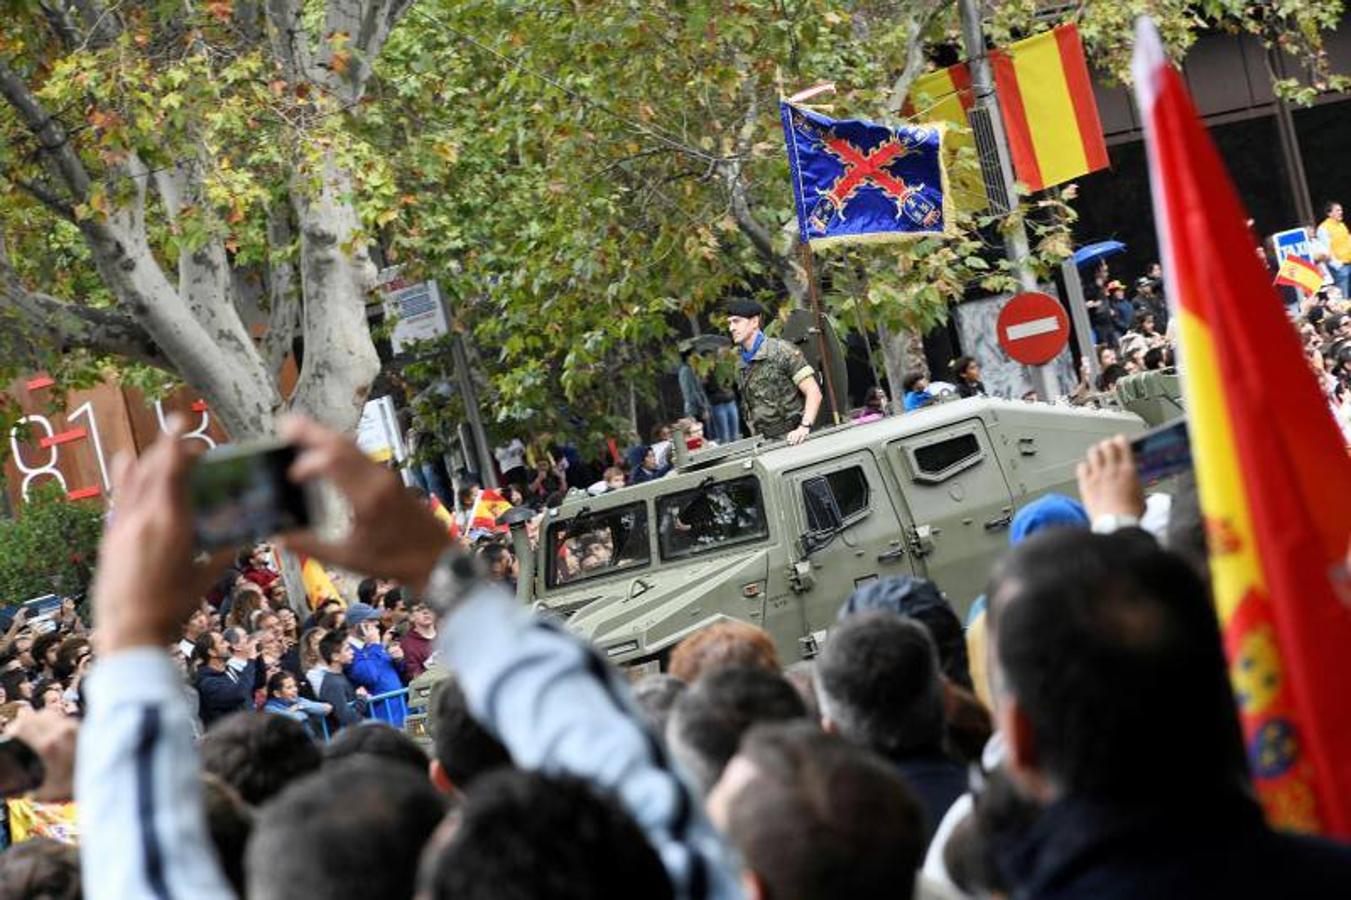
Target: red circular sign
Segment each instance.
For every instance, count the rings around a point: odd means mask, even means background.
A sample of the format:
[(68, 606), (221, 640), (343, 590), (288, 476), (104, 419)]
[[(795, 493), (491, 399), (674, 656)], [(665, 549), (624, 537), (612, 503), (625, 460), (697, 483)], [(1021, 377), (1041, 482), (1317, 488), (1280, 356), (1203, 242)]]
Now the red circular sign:
[(1012, 359), (1027, 365), (1040, 365), (1050, 362), (1066, 347), (1069, 336), (1069, 321), (1065, 310), (1055, 298), (1040, 292), (1026, 292), (1014, 296), (1005, 305), (998, 316), (997, 333), (999, 344)]

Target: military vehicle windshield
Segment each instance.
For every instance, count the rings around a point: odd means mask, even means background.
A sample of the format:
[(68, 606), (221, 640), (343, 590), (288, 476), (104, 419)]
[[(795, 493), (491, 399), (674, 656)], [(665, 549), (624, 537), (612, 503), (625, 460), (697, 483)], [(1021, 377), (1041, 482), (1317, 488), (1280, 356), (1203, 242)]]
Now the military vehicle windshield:
[(647, 506), (643, 503), (636, 503), (594, 513), (584, 513), (574, 518), (553, 523), (549, 526), (546, 545), (549, 551), (548, 583), (551, 587), (575, 583), (621, 570), (642, 567), (650, 561)]
[(768, 528), (758, 479), (752, 475), (734, 480), (664, 495), (657, 499), (660, 551), (662, 560), (679, 559), (767, 537)]

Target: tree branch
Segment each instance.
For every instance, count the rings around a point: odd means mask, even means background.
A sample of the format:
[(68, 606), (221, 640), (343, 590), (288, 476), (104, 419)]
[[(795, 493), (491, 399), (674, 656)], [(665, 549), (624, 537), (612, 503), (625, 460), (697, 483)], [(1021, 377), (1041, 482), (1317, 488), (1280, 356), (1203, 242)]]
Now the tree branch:
[(84, 202), (89, 194), (91, 179), (61, 124), (46, 111), (24, 80), (0, 59), (0, 92), (15, 110), (25, 126), (37, 139), (44, 159), (55, 177), (65, 184), (76, 203)]
[[(223, 352), (246, 356), (256, 351), (235, 303), (233, 283), (223, 239), (213, 235), (198, 247), (181, 246), (178, 256), (178, 294), (193, 316), (215, 339)], [(185, 161), (175, 166), (156, 170), (152, 176), (169, 220), (176, 223), (187, 206), (203, 208), (205, 190), (202, 182), (205, 167), (201, 162)]]
[(115, 11), (104, 6), (96, 0), (72, 0), (73, 4), (79, 12), (87, 31), (83, 47), (90, 49), (99, 49), (110, 45), (122, 31), (123, 23)]
[(914, 81), (922, 72), (926, 63), (923, 36), (937, 16), (950, 4), (951, 0), (930, 0), (927, 9), (914, 12), (907, 35), (907, 50), (906, 61), (901, 72), (893, 83), (887, 105), (888, 111), (893, 115), (898, 115)]
[(69, 51), (77, 47), (81, 43), (82, 38), (76, 25), (69, 15), (69, 7), (61, 2), (49, 2), (45, 0), (39, 4), (41, 11), (64, 48)]
[(759, 101), (753, 80), (748, 78), (742, 87), (747, 106), (737, 136), (734, 155), (718, 164), (729, 189), (729, 206), (733, 219), (759, 255), (778, 275), (790, 297), (796, 302), (804, 302), (807, 296), (807, 287), (801, 271), (790, 258), (775, 249), (773, 237), (763, 224), (755, 218), (750, 205), (748, 190), (743, 170), (743, 162), (748, 156), (753, 143), (755, 126), (759, 108)]
[(307, 34), (301, 18), (301, 10), (299, 0), (267, 0), (265, 10), (270, 29), (270, 40), (274, 56), (282, 66), (285, 79), (294, 84), (310, 80), (312, 61)]
[(70, 222), (74, 223), (78, 222), (74, 209), (68, 202), (54, 191), (43, 185), (14, 174), (10, 171), (0, 170), (0, 176), (9, 181), (21, 190), (41, 203), (51, 211)]
[[(288, 258), (267, 267), (267, 284), (269, 296), (269, 321), (259, 349), (269, 373), (279, 373), (289, 351), (299, 324), (300, 304), (299, 300), (300, 288), (295, 264)], [(289, 249), (295, 238), (290, 206), (284, 202), (275, 204), (268, 211), (267, 225), (269, 246), (275, 251), (281, 248)]]
[(94, 308), (61, 300), (44, 293), (28, 290), (21, 282), (9, 261), (2, 234), (0, 237), (0, 299), (6, 310), (15, 314), (4, 319), (17, 326), (25, 339), (41, 338), (58, 353), (66, 353), (74, 349), (84, 349), (103, 354), (112, 355), (170, 370), (172, 366), (146, 330), (130, 318), (114, 310)]
[[(328, 73), (330, 85), (345, 103), (355, 103), (362, 97), (372, 70), (371, 63), (378, 56), (395, 25), (411, 5), (412, 0), (328, 0), (326, 5), (324, 33), (319, 52), (319, 66)], [(339, 34), (346, 34), (347, 41), (341, 44), (333, 39)], [(346, 54), (341, 64), (336, 60), (339, 53)]]

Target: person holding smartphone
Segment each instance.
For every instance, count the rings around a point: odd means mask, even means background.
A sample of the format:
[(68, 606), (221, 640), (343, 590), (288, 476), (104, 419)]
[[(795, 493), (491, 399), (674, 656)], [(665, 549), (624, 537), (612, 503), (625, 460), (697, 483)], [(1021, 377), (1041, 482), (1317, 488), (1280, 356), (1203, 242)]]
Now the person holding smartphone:
[(194, 648), (193, 659), (197, 665), (196, 689), (199, 695), (199, 713), (203, 728), (209, 728), (213, 722), (225, 716), (248, 708), (252, 699), (257, 667), (256, 642), (249, 641), (246, 661), (237, 673), (228, 666), (233, 651), (220, 632), (209, 632), (198, 638)]
[[(400, 690), (404, 687), (400, 674), (403, 656), (402, 650), (396, 645), (388, 649), (383, 641), (378, 625), (380, 612), (368, 604), (359, 602), (348, 607), (346, 618), (349, 634), (348, 640), (353, 650), (353, 661), (345, 667), (345, 674), (354, 685), (365, 688), (372, 697)], [(375, 718), (401, 729), (406, 715), (405, 697), (399, 696), (371, 703), (371, 714)]]

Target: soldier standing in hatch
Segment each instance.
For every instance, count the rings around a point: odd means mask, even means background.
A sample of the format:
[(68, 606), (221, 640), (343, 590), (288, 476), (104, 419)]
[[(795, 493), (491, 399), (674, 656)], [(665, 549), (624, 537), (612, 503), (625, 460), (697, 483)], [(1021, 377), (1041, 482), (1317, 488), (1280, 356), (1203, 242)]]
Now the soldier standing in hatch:
[(808, 437), (822, 401), (822, 395), (813, 370), (799, 349), (784, 341), (767, 337), (760, 328), (767, 313), (757, 302), (738, 298), (727, 305), (731, 338), (740, 349), (741, 363), (738, 372), (738, 383), (745, 406), (746, 417), (754, 433), (773, 439), (786, 439), (791, 446), (800, 443)]

